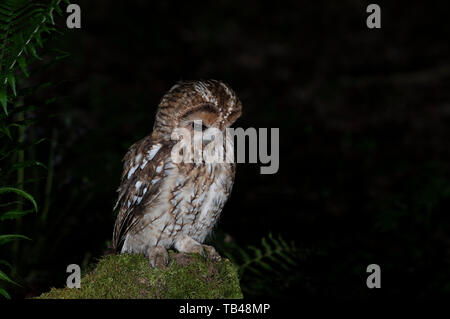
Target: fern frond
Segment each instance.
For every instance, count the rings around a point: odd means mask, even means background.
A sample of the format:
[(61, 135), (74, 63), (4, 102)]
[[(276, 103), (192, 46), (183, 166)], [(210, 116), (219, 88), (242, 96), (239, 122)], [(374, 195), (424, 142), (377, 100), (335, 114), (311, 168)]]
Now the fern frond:
[(36, 46), (42, 47), (42, 34), (55, 31), (54, 24), (54, 11), (61, 12), (60, 7), (61, 0), (38, 1), (24, 0), (2, 0), (0, 3), (0, 100), (5, 114), (8, 114), (7, 106), (8, 102), (8, 84), (14, 96), (16, 95), (15, 72), (18, 66), (26, 76), (28, 76), (27, 65), (28, 67), (27, 55), (39, 60), (36, 48)]
[(294, 242), (286, 243), (281, 236), (274, 238), (273, 234), (269, 233), (268, 237), (263, 237), (261, 240), (261, 247), (252, 246), (248, 246), (247, 249), (238, 249), (241, 256), (241, 262), (237, 262), (240, 276), (241, 278), (246, 270), (258, 275), (262, 275), (261, 269), (273, 273), (277, 268), (281, 268), (287, 270), (291, 269), (297, 265), (296, 258), (297, 260), (298, 250)]
[(271, 233), (261, 239), (260, 245), (253, 245), (243, 248), (231, 241), (224, 245), (222, 249), (222, 253), (233, 262), (237, 269), (240, 280), (241, 288), (245, 296), (252, 297), (265, 295), (268, 293), (272, 294), (282, 293), (283, 290), (300, 281), (307, 282), (307, 278), (304, 272), (299, 273), (299, 269), (304, 269), (307, 259), (312, 256), (310, 249), (304, 248), (300, 248), (292, 241), (286, 241), (281, 235), (275, 236)]

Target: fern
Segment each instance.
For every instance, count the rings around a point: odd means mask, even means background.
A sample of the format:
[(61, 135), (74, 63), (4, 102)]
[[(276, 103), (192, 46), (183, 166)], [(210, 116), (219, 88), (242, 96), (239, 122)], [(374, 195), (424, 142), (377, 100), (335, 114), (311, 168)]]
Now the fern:
[(35, 59), (40, 59), (37, 53), (36, 46), (43, 48), (43, 34), (57, 31), (54, 27), (54, 11), (62, 14), (60, 6), (61, 0), (53, 0), (45, 2), (40, 1), (20, 0), (2, 0), (0, 3), (0, 103), (3, 107), (3, 111), (8, 115), (8, 84), (13, 95), (17, 96), (16, 87), (16, 70), (18, 66), (26, 76), (30, 76), (26, 68), (31, 56)]
[[(61, 0), (36, 1), (24, 0), (0, 0), (0, 104), (3, 110), (0, 115), (0, 222), (16, 220), (19, 227), (21, 217), (38, 210), (37, 204), (33, 196), (21, 188), (29, 181), (24, 178), (24, 169), (33, 166), (45, 166), (37, 161), (25, 161), (25, 150), (40, 142), (25, 143), (26, 129), (34, 123), (24, 117), (31, 110), (32, 106), (18, 104), (19, 94), (22, 101), (31, 92), (27, 90), (18, 90), (16, 83), (18, 78), (18, 72), (19, 68), (25, 76), (29, 76), (28, 67), (31, 62), (40, 59), (37, 47), (42, 48), (45, 35), (55, 32), (54, 12), (62, 13), (60, 6)], [(26, 236), (18, 234), (2, 234), (0, 238), (0, 245), (12, 242), (14, 243), (13, 250), (17, 253), (17, 240), (30, 239)], [(20, 286), (4, 272), (0, 269), (0, 281)], [(10, 296), (4, 288), (0, 287), (0, 294), (9, 300)], [(5, 266), (12, 270), (12, 265), (0, 258), (0, 266)], [(24, 199), (32, 204), (32, 209), (26, 209), (23, 204)], [(16, 173), (16, 181), (12, 182), (11, 177)], [(8, 109), (9, 105), (15, 106)]]
[[(305, 257), (306, 250), (299, 249), (294, 242), (286, 242), (280, 235), (275, 238), (271, 232), (267, 237), (262, 238), (259, 247), (252, 245), (242, 248), (236, 245), (232, 247), (226, 248), (224, 253), (237, 267), (243, 292), (250, 296), (260, 294), (264, 294), (264, 290), (270, 285), (266, 285), (267, 281), (280, 281), (286, 282), (294, 279), (287, 275), (298, 269), (301, 260)], [(273, 294), (273, 290), (269, 293)]]
[(283, 269), (288, 270), (297, 265), (296, 259), (296, 255), (298, 251), (293, 242), (289, 244), (285, 242), (280, 235), (276, 240), (270, 232), (268, 236), (261, 239), (261, 247), (252, 246), (248, 246), (246, 250), (240, 248), (239, 253), (241, 254), (242, 260), (238, 267), (240, 277), (242, 277), (245, 271), (250, 271), (258, 275), (262, 275), (261, 269), (269, 271), (275, 271), (271, 263), (275, 264)]
[[(37, 205), (34, 199), (31, 195), (24, 191), (20, 189), (8, 187), (0, 187), (0, 194), (7, 193), (14, 193), (24, 198), (29, 200), (33, 205), (34, 210), (14, 210), (5, 212), (0, 214), (0, 221), (11, 219), (16, 219), (33, 211), (37, 212)], [(29, 238), (25, 236), (18, 234), (5, 234), (0, 236), (0, 245), (3, 245), (7, 243), (15, 240), (24, 239), (29, 240)], [(5, 273), (0, 270), (0, 280), (19, 286), (19, 284), (14, 281)], [(5, 298), (10, 299), (10, 295), (8, 293), (5, 289), (0, 287), (0, 295), (4, 296)], [(0, 259), (0, 265), (7, 265), (11, 270), (12, 266), (4, 260)]]

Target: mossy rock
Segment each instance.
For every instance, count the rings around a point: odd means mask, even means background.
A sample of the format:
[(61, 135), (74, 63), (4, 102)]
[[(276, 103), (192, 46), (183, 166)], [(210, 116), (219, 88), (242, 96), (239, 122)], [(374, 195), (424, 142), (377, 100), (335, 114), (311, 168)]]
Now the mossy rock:
[(243, 298), (236, 270), (228, 259), (216, 262), (204, 258), (197, 254), (185, 254), (170, 252), (170, 261), (168, 266), (162, 269), (152, 269), (147, 259), (142, 255), (133, 254), (109, 255), (101, 258), (94, 270), (81, 277), (81, 288), (63, 288), (59, 289), (53, 288), (47, 293), (42, 294), (38, 299), (149, 299), (160, 298), (164, 299), (175, 298), (185, 299), (192, 298)]

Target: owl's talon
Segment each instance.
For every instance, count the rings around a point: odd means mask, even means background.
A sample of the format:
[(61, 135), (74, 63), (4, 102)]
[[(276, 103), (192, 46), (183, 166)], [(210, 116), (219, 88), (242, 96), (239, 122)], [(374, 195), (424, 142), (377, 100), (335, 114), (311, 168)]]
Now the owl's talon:
[(201, 255), (202, 257), (206, 258), (206, 253), (202, 245), (200, 244), (198, 245), (192, 246), (190, 250), (190, 253), (197, 253)]
[(176, 250), (182, 253), (197, 253), (206, 258), (206, 253), (203, 245), (188, 236), (185, 236), (176, 241), (174, 246)]
[(208, 258), (211, 260), (215, 262), (217, 262), (221, 261), (221, 257), (214, 247), (209, 245), (202, 245), (204, 251), (207, 252), (207, 256), (203, 256), (206, 258)]
[(152, 268), (163, 268), (167, 266), (169, 258), (167, 250), (164, 247), (158, 246), (150, 248), (149, 248), (148, 252), (148, 256), (149, 262)]

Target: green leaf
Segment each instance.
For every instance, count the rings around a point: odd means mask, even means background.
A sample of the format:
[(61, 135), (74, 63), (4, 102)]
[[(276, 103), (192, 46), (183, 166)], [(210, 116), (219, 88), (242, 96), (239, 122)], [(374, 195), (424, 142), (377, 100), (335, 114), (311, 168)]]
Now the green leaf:
[[(271, 246), (267, 243), (267, 240), (264, 236), (261, 241), (262, 245), (266, 250), (266, 251), (270, 251), (272, 250)], [(270, 234), (269, 235), (270, 237)]]
[(17, 59), (19, 65), (21, 69), (27, 78), (28, 76), (29, 78), (29, 74), (27, 70), (27, 65), (24, 57), (23, 55), (21, 56)]
[(39, 47), (43, 48), (43, 44), (41, 36), (39, 32), (37, 33), (36, 34), (36, 41)]
[(42, 60), (42, 58), (38, 56), (38, 55), (36, 51), (36, 50), (32, 44), (29, 44), (28, 48), (29, 48), (31, 52), (34, 57), (40, 60)]
[(70, 56), (70, 53), (66, 51), (61, 50), (56, 48), (57, 49), (52, 49), (57, 53), (59, 54), (54, 58), (57, 60), (64, 59)]
[(9, 139), (12, 140), (12, 136), (10, 131), (8, 127), (0, 127), (0, 132), (4, 133), (7, 137), (8, 136)]
[(9, 278), (5, 273), (0, 270), (0, 280), (1, 280), (11, 283), (15, 285), (20, 286), (20, 285)]
[(31, 239), (23, 235), (17, 234), (8, 234), (6, 235), (0, 235), (0, 245), (3, 245), (7, 243), (18, 239), (22, 239), (31, 240)]
[(55, 23), (53, 16), (53, 13), (51, 11), (50, 12), (49, 11), (47, 15), (48, 19), (52, 22), (50, 23), (54, 25)]
[(248, 249), (253, 251), (255, 254), (255, 258), (257, 259), (261, 259), (263, 256), (262, 251), (258, 248), (254, 246), (248, 246)]
[(10, 300), (11, 298), (10, 296), (5, 289), (1, 288), (0, 289), (0, 295), (3, 295), (6, 299)]
[(0, 215), (0, 221), (6, 220), (10, 220), (19, 218), (33, 212), (33, 210), (10, 210), (12, 211), (8, 211)]
[(55, 9), (56, 11), (60, 16), (64, 14), (63, 13), (59, 5), (55, 6)]
[(260, 261), (259, 264), (261, 266), (265, 269), (269, 271), (273, 270), (272, 269), (272, 267), (270, 267), (270, 265), (263, 261)]
[(8, 74), (7, 80), (11, 87), (13, 91), (14, 96), (17, 96), (15, 81), (15, 78), (13, 73), (9, 73), (11, 74)]
[(7, 93), (6, 86), (0, 83), (0, 102), (3, 108), (5, 114), (8, 115), (7, 106)]
[(38, 210), (37, 204), (33, 197), (33, 196), (22, 190), (17, 188), (9, 187), (4, 187), (0, 188), (0, 194), (2, 193), (6, 193), (11, 192), (15, 193), (29, 200), (33, 204), (35, 212), (39, 211)]
[(46, 165), (40, 162), (36, 161), (23, 161), (25, 162), (16, 163), (12, 165), (8, 172), (9, 173), (16, 170), (24, 168), (37, 166), (42, 168), (47, 169)]
[(239, 250), (240, 255), (241, 254), (243, 261), (247, 262), (247, 261), (251, 259), (251, 258), (247, 252), (245, 250), (241, 249), (242, 250)]

